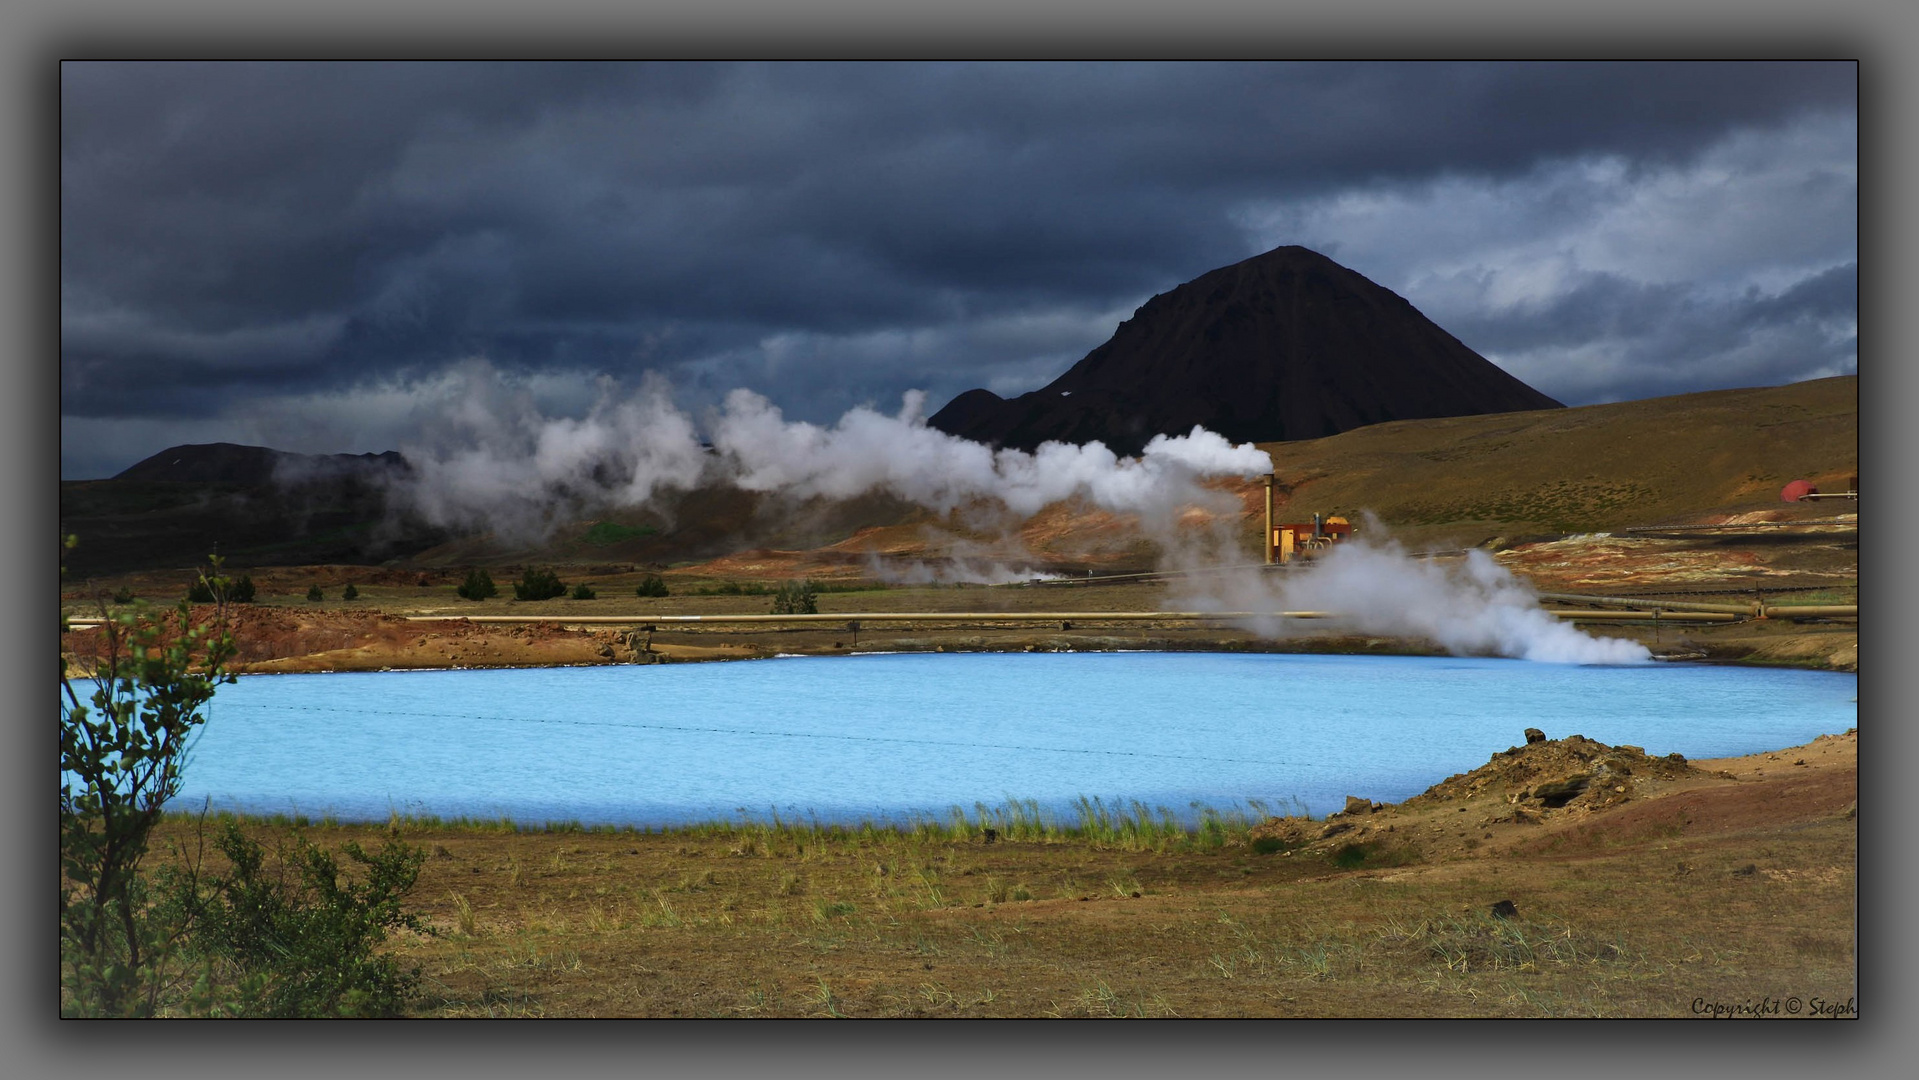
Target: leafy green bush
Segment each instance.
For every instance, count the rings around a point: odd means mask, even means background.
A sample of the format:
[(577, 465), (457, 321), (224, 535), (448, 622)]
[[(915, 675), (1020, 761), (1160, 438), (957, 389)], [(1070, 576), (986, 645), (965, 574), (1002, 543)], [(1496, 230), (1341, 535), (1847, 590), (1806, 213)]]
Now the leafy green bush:
[(133, 603), (137, 598), (129, 587), (122, 587), (114, 593), (112, 598), (113, 603), (122, 605)]
[(575, 600), (591, 600), (596, 598), (596, 592), (586, 583), (581, 583), (574, 588), (570, 597)]
[(187, 751), (218, 685), (235, 681), (225, 668), (236, 653), (224, 604), (236, 591), (215, 560), (195, 584), (220, 605), (210, 618), (183, 600), (171, 615), (103, 611), (103, 648), (91, 671), (93, 687), (84, 704), (62, 657), (60, 760), (60, 1010), (63, 1015), (365, 1016), (394, 1014), (417, 989), (418, 975), (373, 952), (393, 928), (430, 932), (399, 904), (418, 879), (425, 853), (392, 839), (374, 855), (349, 842), (340, 850), (359, 870), (357, 883), (343, 876), (338, 858), (299, 837), (280, 848), (277, 869), (268, 875), (264, 852), (230, 821), (216, 844), (232, 866), (224, 876), (204, 876), (198, 855), (169, 844), (171, 859), (151, 876), (143, 871), (153, 828), (179, 790)]
[(783, 582), (776, 593), (771, 610), (773, 614), (817, 614), (817, 591), (813, 583), (809, 580)]
[(649, 574), (641, 580), (635, 591), (635, 595), (641, 597), (664, 597), (669, 595), (668, 589), (662, 578), (655, 574)]
[(463, 583), (457, 590), (458, 596), (473, 601), (481, 601), (497, 595), (499, 590), (488, 572), (483, 569), (472, 569)]
[(339, 853), (362, 870), (358, 883), (344, 877), (337, 857), (296, 833), (276, 851), (277, 867), (269, 872), (265, 850), (229, 819), (215, 843), (232, 868), (209, 882), (204, 892), (175, 877), (170, 904), (198, 909), (191, 943), (203, 969), (192, 1006), (214, 1015), (285, 1018), (395, 1015), (418, 989), (419, 969), (402, 970), (392, 958), (374, 952), (393, 929), (426, 930), (418, 916), (403, 909), (400, 901), (416, 884), (425, 851), (390, 838), (381, 852), (369, 853), (353, 842), (343, 844)]
[[(106, 1016), (154, 1016), (177, 976), (178, 947), (189, 926), (185, 918), (154, 904), (141, 866), (164, 805), (179, 793), (186, 750), (218, 685), (234, 681), (224, 668), (236, 652), (222, 605), (211, 618), (198, 617), (184, 600), (168, 618), (118, 612), (105, 617), (102, 653), (92, 672), (94, 687), (85, 704), (62, 668), (60, 732), (60, 946), (62, 1014)], [(216, 559), (195, 585), (209, 597), (226, 597), (231, 591)]]
[(342, 599), (348, 601), (358, 600), (359, 592), (354, 584), (349, 583), (344, 589), (342, 593)]
[(316, 602), (321, 601), (325, 598), (323, 592), (317, 584), (309, 587), (305, 598), (310, 602)]
[(234, 603), (251, 603), (255, 601), (256, 588), (249, 576), (243, 575), (237, 584), (232, 585), (228, 591), (227, 601)]
[(515, 599), (523, 601), (538, 601), (556, 598), (566, 594), (567, 588), (555, 572), (549, 569), (528, 568), (524, 573), (522, 580), (514, 585)]

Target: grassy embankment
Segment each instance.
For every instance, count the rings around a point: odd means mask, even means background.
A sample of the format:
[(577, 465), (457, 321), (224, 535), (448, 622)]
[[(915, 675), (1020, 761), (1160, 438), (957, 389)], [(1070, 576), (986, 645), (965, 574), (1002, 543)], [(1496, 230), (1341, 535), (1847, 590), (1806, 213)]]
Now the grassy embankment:
[[(1415, 840), (1296, 852), (1246, 842), (1245, 822), (1216, 817), (1214, 826), (1182, 831), (1134, 808), (1066, 826), (1044, 824), (1014, 807), (906, 828), (839, 828), (807, 824), (711, 825), (660, 832), (394, 821), (389, 827), (317, 825), (307, 831), (327, 845), (391, 830), (431, 853), (415, 896), (438, 935), (394, 942), (396, 952), (422, 967), (428, 989), (417, 1010), (427, 1016), (1406, 1016), (1693, 1015), (1694, 1000), (1737, 1002), (1758, 994), (1844, 1000), (1851, 994), (1853, 822), (1833, 813), (1785, 826), (1760, 820), (1738, 830), (1693, 828), (1689, 812), (1659, 813), (1656, 800), (1623, 829), (1557, 830), (1453, 859)], [(1512, 919), (1489, 914), (1499, 899), (1516, 902)]]

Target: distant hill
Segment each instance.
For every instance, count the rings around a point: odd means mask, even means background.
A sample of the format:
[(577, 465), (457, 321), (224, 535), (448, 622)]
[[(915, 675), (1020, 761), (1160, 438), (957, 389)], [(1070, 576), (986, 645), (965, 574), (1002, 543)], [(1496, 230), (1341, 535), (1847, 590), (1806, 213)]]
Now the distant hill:
[(117, 480), (226, 484), (253, 487), (263, 486), (275, 481), (309, 481), (355, 477), (376, 482), (385, 474), (405, 472), (409, 467), (399, 452), (319, 455), (294, 453), (263, 447), (224, 443), (180, 445), (164, 450), (127, 468), (113, 478)]
[(939, 430), (989, 444), (1030, 450), (1048, 439), (1078, 444), (1098, 439), (1120, 454), (1137, 454), (1154, 434), (1186, 434), (1196, 423), (1240, 443), (1315, 439), (1386, 421), (1489, 414), (1560, 407), (1559, 403), (1511, 376), (1434, 324), (1403, 298), (1315, 251), (1290, 245), (1214, 271), (1147, 301), (1108, 340), (1047, 386), (1010, 400), (978, 388), (955, 397), (928, 422)]
[(60, 530), (79, 537), (79, 545), (62, 559), (75, 578), (129, 570), (200, 565), (216, 549), (235, 568), (259, 565), (333, 563), (370, 564), (408, 555), (446, 540), (446, 533), (389, 511), (387, 481), (410, 470), (399, 453), (313, 455), (225, 443), (174, 446), (130, 467), (110, 479), (60, 482)]
[(1859, 471), (1858, 376), (1840, 376), (1774, 387), (1722, 390), (1528, 413), (1421, 420), (1374, 425), (1316, 441), (1265, 444), (1279, 477), (1279, 498), (1288, 520), (1305, 520), (1310, 513), (1377, 514), (1396, 536), (1414, 543), (1475, 542), (1495, 536), (1585, 533), (1753, 512), (1822, 518), (1858, 509), (1852, 502), (1781, 503), (1780, 490), (1792, 479), (1809, 478), (1825, 490), (1840, 490)]

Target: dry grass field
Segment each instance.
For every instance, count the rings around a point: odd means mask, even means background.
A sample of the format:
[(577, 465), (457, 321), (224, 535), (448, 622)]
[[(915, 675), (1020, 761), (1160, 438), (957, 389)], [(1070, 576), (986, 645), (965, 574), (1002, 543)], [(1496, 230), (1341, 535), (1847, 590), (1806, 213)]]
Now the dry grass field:
[[(799, 826), (706, 827), (663, 832), (507, 829), (394, 821), (385, 827), (309, 825), (304, 832), (323, 844), (395, 834), (431, 853), (413, 898), (434, 932), (393, 941), (393, 950), (425, 977), (417, 1015), (447, 1017), (1212, 1017), (1243, 1016), (1686, 1017), (1769, 999), (1808, 1018), (1855, 1001), (1856, 738), (1848, 735), (1785, 751), (1644, 776), (1608, 806), (1514, 815), (1498, 782), (1462, 780), (1413, 801), (1306, 826), (1333, 836), (1296, 844), (1240, 821), (1181, 835), (1112, 821), (1090, 829), (1031, 830), (1003, 815), (990, 843), (978, 816), (907, 831)], [(256, 822), (249, 831), (266, 841), (290, 827)], [(174, 819), (168, 837), (190, 839), (193, 823)]]

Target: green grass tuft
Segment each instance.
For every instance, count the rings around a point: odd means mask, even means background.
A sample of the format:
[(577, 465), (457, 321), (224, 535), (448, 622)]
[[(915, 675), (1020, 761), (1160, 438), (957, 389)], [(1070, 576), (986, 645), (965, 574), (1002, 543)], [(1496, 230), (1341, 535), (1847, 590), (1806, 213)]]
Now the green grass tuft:
[(592, 525), (582, 537), (583, 542), (595, 546), (605, 546), (625, 541), (657, 535), (658, 529), (646, 526), (632, 527), (609, 521), (600, 521)]

